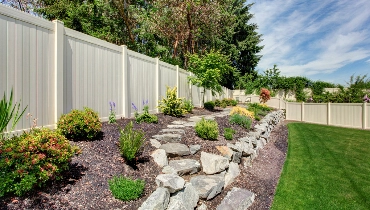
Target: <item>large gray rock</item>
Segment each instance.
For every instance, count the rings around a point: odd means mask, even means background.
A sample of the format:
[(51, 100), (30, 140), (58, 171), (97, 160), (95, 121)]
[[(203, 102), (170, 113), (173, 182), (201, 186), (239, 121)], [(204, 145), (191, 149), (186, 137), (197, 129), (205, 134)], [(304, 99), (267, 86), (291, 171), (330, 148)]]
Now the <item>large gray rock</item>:
[(189, 146), (190, 152), (192, 155), (196, 153), (201, 149), (201, 145), (197, 144), (195, 145), (191, 145)]
[(190, 151), (188, 147), (189, 146), (183, 145), (185, 144), (175, 143), (169, 143), (161, 145), (160, 149), (164, 149), (169, 157), (173, 157), (180, 156), (190, 155)]
[(152, 146), (158, 149), (161, 145), (161, 144), (158, 140), (154, 139), (150, 139), (150, 142)]
[(248, 190), (234, 187), (231, 191), (230, 190), (217, 208), (217, 210), (245, 210), (249, 207), (251, 206), (254, 201), (255, 197), (254, 193), (253, 193)]
[(203, 175), (195, 176), (190, 179), (190, 181), (198, 193), (199, 197), (205, 199), (210, 200), (222, 191), (224, 184), (224, 173), (220, 173), (222, 174), (210, 175)]
[(229, 166), (229, 162), (228, 158), (218, 155), (208, 153), (204, 152), (201, 152), (201, 158), (200, 158), (203, 170), (204, 173), (209, 174), (214, 174), (225, 170)]
[(237, 176), (239, 176), (240, 172), (239, 165), (237, 163), (231, 162), (229, 166), (228, 170), (225, 176), (225, 183), (224, 188), (225, 188), (234, 181)]
[(178, 192), (171, 196), (169, 204), (167, 210), (193, 210), (197, 205), (199, 198), (199, 196), (197, 192), (191, 183), (186, 183), (184, 189)]
[(174, 193), (178, 191), (183, 189), (185, 183), (184, 179), (176, 174), (161, 174), (156, 177), (156, 183), (158, 187), (164, 187), (168, 189), (170, 193)]
[(180, 141), (182, 136), (180, 134), (164, 133), (166, 134), (156, 135), (152, 137), (154, 138), (161, 141), (170, 142), (178, 142)]
[(161, 132), (164, 133), (172, 133), (185, 134), (185, 131), (182, 129), (178, 129), (172, 128), (174, 129), (162, 129)]
[(167, 156), (165, 150), (161, 149), (156, 149), (158, 150), (153, 151), (151, 155), (156, 163), (161, 167), (163, 167), (167, 165), (168, 165), (168, 161)]
[(200, 164), (198, 161), (191, 159), (181, 159), (179, 160), (173, 160), (169, 161), (169, 165), (163, 168), (162, 172), (165, 173), (175, 173), (181, 176), (184, 175), (188, 174), (192, 174), (197, 173), (200, 169)]
[(241, 161), (242, 153), (240, 152), (234, 152), (232, 158), (232, 162), (236, 163), (240, 163)]
[(216, 148), (222, 155), (224, 157), (228, 158), (228, 160), (231, 160), (232, 157), (234, 152), (233, 151), (233, 150), (226, 146), (216, 146)]
[(199, 206), (198, 206), (196, 210), (207, 210), (207, 206), (203, 203)]
[(138, 210), (166, 210), (169, 202), (170, 194), (167, 188), (164, 188), (160, 187), (156, 189), (139, 208)]
[(241, 141), (240, 142), (236, 142), (235, 145), (236, 147), (241, 148), (242, 156), (250, 156), (253, 152), (253, 147), (252, 143), (249, 143)]

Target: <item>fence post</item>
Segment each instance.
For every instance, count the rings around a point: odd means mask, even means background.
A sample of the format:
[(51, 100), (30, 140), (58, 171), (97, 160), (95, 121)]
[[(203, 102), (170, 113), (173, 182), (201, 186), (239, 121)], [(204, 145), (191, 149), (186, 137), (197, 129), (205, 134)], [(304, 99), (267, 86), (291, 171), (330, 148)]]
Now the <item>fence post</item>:
[(128, 118), (131, 117), (130, 114), (130, 102), (129, 83), (129, 78), (128, 61), (128, 57), (127, 46), (123, 45), (122, 46), (122, 69), (123, 73), (122, 86), (123, 102), (122, 100), (123, 108), (122, 112), (124, 116), (124, 117)]
[(63, 93), (64, 87), (64, 76), (63, 72), (64, 68), (64, 24), (63, 22), (58, 20), (53, 20), (55, 32), (54, 30), (54, 39), (55, 37), (54, 44), (55, 42), (54, 49), (54, 60), (55, 82), (54, 80), (55, 88), (55, 111), (54, 122), (57, 122), (58, 118), (64, 113), (64, 91)]
[[(159, 96), (160, 88), (160, 83), (159, 68), (159, 57), (156, 57), (156, 65), (155, 70), (156, 90), (156, 100), (158, 101), (160, 100)], [(159, 109), (157, 105), (156, 108), (156, 113), (159, 113)], [(178, 88), (177, 90), (177, 97), (178, 95)], [(177, 69), (178, 71), (178, 68)]]
[(177, 97), (179, 97), (179, 89), (180, 87), (179, 84), (180, 86), (179, 81), (179, 67), (180, 66), (176, 65), (176, 79), (177, 93)]
[(367, 117), (366, 112), (366, 102), (363, 103), (362, 116), (363, 114), (362, 119), (362, 128), (365, 129), (366, 129), (366, 125), (367, 127), (366, 123), (367, 119), (365, 118)]
[(304, 104), (306, 103), (302, 102), (301, 105), (301, 121), (304, 122)]
[(330, 102), (328, 102), (327, 105), (327, 125), (330, 125), (330, 119), (331, 115), (330, 110)]

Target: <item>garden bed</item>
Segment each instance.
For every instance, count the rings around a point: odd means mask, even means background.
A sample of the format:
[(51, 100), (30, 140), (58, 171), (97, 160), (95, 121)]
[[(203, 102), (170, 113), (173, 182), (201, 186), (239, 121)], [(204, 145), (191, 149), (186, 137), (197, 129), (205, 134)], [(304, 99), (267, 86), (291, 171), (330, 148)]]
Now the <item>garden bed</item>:
[[(140, 129), (144, 131), (147, 140), (144, 144), (136, 164), (127, 164), (120, 154), (118, 149), (119, 135), (119, 127), (123, 127), (134, 119), (125, 119), (117, 120), (117, 124), (103, 123), (102, 131), (104, 135), (99, 139), (91, 141), (80, 141), (71, 143), (77, 145), (83, 150), (81, 155), (73, 157), (69, 171), (65, 172), (62, 180), (47, 183), (46, 187), (31, 192), (22, 197), (8, 196), (0, 200), (1, 209), (118, 209), (137, 209), (156, 188), (155, 177), (161, 173), (161, 169), (153, 160), (150, 155), (156, 148), (151, 145), (149, 139), (172, 122), (180, 119), (158, 113), (158, 124), (134, 123), (134, 129)], [(211, 209), (215, 209), (220, 203), (223, 198), (232, 187), (241, 187), (256, 193), (256, 199), (250, 209), (269, 209), (272, 201), (276, 186), (285, 158), (287, 146), (287, 127), (281, 122), (270, 135), (271, 140), (260, 153), (253, 163), (252, 167), (241, 167), (241, 173), (234, 183), (230, 185), (219, 195), (209, 201), (202, 201)], [(185, 133), (180, 142), (187, 145), (198, 144), (202, 146), (201, 151), (220, 154), (215, 146), (235, 142), (235, 140), (246, 135), (247, 130), (237, 125), (230, 125), (228, 116), (223, 117), (216, 117), (219, 127), (220, 134), (217, 141), (204, 140), (196, 136), (195, 132), (193, 127), (184, 127)], [(142, 197), (134, 201), (126, 202), (115, 199), (109, 189), (108, 180), (117, 175), (122, 175), (135, 179), (139, 178), (146, 182)], [(213, 114), (222, 110), (216, 110), (212, 112), (202, 109), (194, 109), (192, 114), (186, 114), (185, 119), (194, 116)], [(232, 127), (236, 132), (232, 141), (228, 141), (222, 135), (225, 127)], [(200, 161), (200, 152), (187, 157)]]

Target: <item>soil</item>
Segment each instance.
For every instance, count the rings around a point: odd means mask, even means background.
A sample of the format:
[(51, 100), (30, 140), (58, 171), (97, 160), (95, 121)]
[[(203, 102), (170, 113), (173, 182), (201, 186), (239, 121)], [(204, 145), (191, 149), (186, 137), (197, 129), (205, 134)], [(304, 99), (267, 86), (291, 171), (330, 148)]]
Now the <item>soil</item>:
[[(146, 140), (139, 154), (136, 164), (127, 163), (121, 156), (118, 147), (120, 128), (124, 128), (132, 119), (119, 119), (116, 124), (103, 123), (102, 130), (103, 134), (100, 138), (93, 141), (71, 141), (71, 144), (78, 145), (82, 150), (82, 154), (73, 158), (70, 164), (70, 169), (63, 174), (63, 179), (48, 182), (44, 187), (36, 189), (21, 197), (9, 196), (0, 199), (0, 209), (138, 209), (141, 205), (156, 188), (155, 177), (161, 173), (161, 168), (156, 165), (150, 155), (156, 148), (151, 145), (149, 139), (175, 120), (183, 120), (192, 116), (206, 115), (222, 111), (218, 110), (211, 112), (204, 109), (195, 108), (192, 114), (188, 114), (182, 119), (160, 114), (158, 114), (158, 124), (134, 123), (134, 129), (140, 129), (144, 131)], [(216, 209), (229, 190), (233, 187), (245, 188), (255, 193), (256, 197), (254, 203), (249, 209), (269, 209), (272, 203), (276, 187), (286, 155), (287, 147), (287, 127), (284, 121), (275, 127), (270, 136), (270, 141), (259, 154), (250, 167), (245, 167), (241, 164), (241, 173), (234, 182), (213, 199), (209, 201), (199, 201), (205, 203), (209, 209)], [(208, 141), (197, 137), (193, 127), (186, 127), (181, 142), (188, 145), (201, 144), (201, 151), (220, 154), (215, 146), (230, 143), (246, 135), (249, 131), (237, 125), (231, 125), (227, 117), (216, 117), (219, 127), (220, 134), (217, 141)], [(117, 175), (121, 175), (135, 179), (145, 180), (146, 184), (142, 197), (134, 201), (124, 202), (114, 198), (109, 189), (108, 180)], [(227, 126), (237, 131), (232, 140), (228, 141), (222, 136), (223, 130)], [(197, 153), (186, 157), (200, 161), (200, 152)], [(188, 181), (190, 177), (183, 177)]]

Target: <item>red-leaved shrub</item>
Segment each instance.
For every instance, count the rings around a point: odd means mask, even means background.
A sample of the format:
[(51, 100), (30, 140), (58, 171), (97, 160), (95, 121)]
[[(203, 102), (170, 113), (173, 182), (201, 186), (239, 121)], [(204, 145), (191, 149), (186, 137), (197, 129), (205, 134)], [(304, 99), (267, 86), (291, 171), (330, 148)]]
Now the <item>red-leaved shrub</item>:
[(260, 102), (262, 103), (266, 103), (269, 99), (270, 101), (271, 95), (270, 97), (270, 92), (269, 90), (265, 88), (261, 88), (260, 95)]

